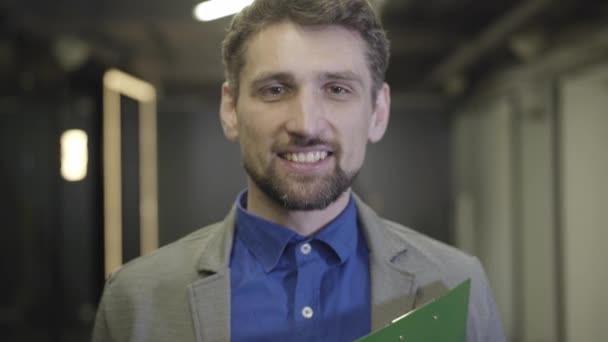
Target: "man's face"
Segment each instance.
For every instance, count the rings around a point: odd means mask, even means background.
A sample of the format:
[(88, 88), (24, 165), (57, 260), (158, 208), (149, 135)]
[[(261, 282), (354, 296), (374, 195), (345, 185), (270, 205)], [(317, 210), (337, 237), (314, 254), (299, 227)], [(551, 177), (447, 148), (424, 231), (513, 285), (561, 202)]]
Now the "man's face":
[(285, 208), (292, 210), (314, 210), (323, 209), (336, 200), (350, 185), (363, 164), (367, 141), (375, 142), (383, 136), (388, 119), (389, 95), (388, 86), (384, 85), (372, 103), (372, 79), (366, 62), (364, 41), (357, 34), (338, 26), (318, 27), (302, 27), (289, 22), (282, 22), (270, 26), (253, 36), (247, 43), (244, 66), (241, 72), (238, 102), (228, 86), (224, 85), (222, 101), (222, 122), (226, 136), (240, 142), (243, 164), (249, 176), (249, 187), (256, 187)]

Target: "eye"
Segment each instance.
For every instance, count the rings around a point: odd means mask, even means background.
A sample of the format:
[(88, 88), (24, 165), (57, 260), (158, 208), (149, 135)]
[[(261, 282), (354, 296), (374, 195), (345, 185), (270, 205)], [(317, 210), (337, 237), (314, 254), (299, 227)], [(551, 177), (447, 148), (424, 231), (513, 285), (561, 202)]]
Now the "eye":
[(352, 93), (352, 92), (349, 88), (339, 85), (329, 85), (326, 87), (326, 91), (330, 94), (336, 96), (344, 96)]
[(266, 92), (271, 95), (279, 95), (284, 93), (286, 89), (280, 86), (272, 86), (274, 87), (269, 87)]
[(271, 100), (274, 99), (279, 98), (286, 95), (289, 91), (290, 90), (286, 87), (282, 85), (271, 85), (273, 86), (268, 86), (263, 88), (260, 90), (260, 94), (263, 98)]

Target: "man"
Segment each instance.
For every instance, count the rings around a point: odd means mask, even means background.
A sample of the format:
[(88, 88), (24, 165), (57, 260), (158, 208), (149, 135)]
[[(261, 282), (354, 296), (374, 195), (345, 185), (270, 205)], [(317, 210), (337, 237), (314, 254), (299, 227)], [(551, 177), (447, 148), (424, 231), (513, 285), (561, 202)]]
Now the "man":
[(384, 326), (393, 319), (439, 295), (471, 277), (472, 284), (466, 341), (500, 341), (504, 339), (490, 291), (478, 260), (390, 221), (381, 219), (351, 192), (351, 185), (364, 160), (366, 143), (380, 141), (388, 125), (390, 101), (389, 87), (383, 80), (388, 61), (388, 44), (383, 29), (366, 0), (258, 0), (235, 17), (227, 34), (223, 48), (227, 82), (222, 86), (221, 121), (226, 138), (240, 142), (243, 164), (248, 176), (248, 186), (224, 221), (204, 228), (151, 254), (126, 265), (108, 280), (99, 309), (93, 341), (351, 341)]

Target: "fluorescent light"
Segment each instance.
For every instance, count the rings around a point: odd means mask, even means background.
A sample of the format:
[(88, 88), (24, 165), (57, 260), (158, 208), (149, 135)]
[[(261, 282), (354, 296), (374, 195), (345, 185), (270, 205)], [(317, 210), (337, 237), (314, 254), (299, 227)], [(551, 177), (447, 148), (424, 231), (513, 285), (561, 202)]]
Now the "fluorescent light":
[(201, 21), (209, 21), (234, 14), (240, 12), (244, 8), (249, 5), (254, 1), (252, 0), (210, 0), (201, 3), (197, 5), (194, 9), (194, 14), (195, 18)]
[(88, 138), (86, 133), (82, 130), (73, 129), (64, 132), (61, 137), (61, 173), (64, 179), (68, 181), (79, 181), (85, 178), (87, 173), (88, 153), (87, 143)]

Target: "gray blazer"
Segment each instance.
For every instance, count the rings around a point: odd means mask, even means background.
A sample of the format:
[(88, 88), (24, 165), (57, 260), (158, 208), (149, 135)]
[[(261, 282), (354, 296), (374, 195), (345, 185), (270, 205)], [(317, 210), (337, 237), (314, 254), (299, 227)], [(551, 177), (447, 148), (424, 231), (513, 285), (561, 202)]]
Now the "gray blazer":
[[(93, 336), (93, 342), (191, 342), (230, 341), (230, 273), (229, 264), (234, 231), (235, 213), (234, 207), (223, 221), (201, 229), (148, 255), (126, 264), (108, 279), (98, 310)], [(483, 270), (477, 259), (393, 222), (382, 219), (356, 197), (360, 226), (364, 232), (370, 253), (371, 299), (371, 325), (373, 330), (383, 327), (393, 319), (443, 293), (467, 279), (472, 278), (467, 334), (467, 342), (503, 342), (504, 336), (492, 295)]]

